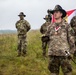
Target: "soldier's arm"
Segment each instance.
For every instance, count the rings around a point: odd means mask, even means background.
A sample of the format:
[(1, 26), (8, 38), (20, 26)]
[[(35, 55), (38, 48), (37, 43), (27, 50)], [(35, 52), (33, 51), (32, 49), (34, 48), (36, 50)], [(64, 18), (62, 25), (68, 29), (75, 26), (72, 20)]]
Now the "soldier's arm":
[(43, 29), (43, 24), (40, 29), (40, 31), (43, 35), (44, 34)]
[(32, 28), (31, 27), (28, 21), (26, 21), (27, 32), (28, 31)]
[(67, 37), (70, 47), (70, 53), (72, 53), (73, 54), (75, 50), (75, 33), (73, 29), (72, 29), (70, 25), (69, 24), (67, 28), (68, 30), (68, 39)]
[(43, 34), (45, 34), (46, 30), (45, 28), (46, 26), (45, 27), (46, 23), (43, 23), (40, 29), (40, 32)]
[(50, 36), (50, 32), (51, 28), (50, 30), (50, 24), (47, 29), (47, 32), (44, 34), (49, 37)]
[(20, 26), (18, 25), (19, 21), (17, 21), (15, 25), (16, 29), (20, 29)]
[(17, 23), (18, 25), (18, 20), (15, 25), (16, 28), (18, 28)]

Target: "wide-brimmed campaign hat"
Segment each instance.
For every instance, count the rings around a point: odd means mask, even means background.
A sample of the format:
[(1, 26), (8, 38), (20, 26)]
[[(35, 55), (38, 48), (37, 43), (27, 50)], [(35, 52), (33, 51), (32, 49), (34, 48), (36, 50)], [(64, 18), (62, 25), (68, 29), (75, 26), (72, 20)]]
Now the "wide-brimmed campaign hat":
[(51, 12), (53, 15), (55, 11), (59, 11), (62, 12), (63, 15), (61, 16), (64, 17), (66, 16), (66, 12), (60, 5), (56, 5), (55, 7)]
[(19, 12), (21, 13), (17, 16), (22, 16), (26, 17), (26, 16), (23, 12)]

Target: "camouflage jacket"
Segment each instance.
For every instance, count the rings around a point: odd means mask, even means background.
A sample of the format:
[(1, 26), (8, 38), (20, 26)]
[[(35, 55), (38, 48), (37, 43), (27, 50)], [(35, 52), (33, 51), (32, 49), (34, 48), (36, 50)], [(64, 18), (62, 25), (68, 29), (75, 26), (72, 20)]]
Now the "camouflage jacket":
[(48, 55), (59, 56), (65, 56), (66, 54), (65, 50), (66, 51), (70, 51), (68, 52), (74, 53), (75, 47), (75, 43), (74, 32), (70, 25), (66, 24), (68, 23), (63, 20), (62, 22), (58, 24), (54, 23), (51, 24), (51, 26), (50, 24), (46, 33), (47, 37), (48, 35), (50, 39), (49, 43), (48, 54)]
[(71, 26), (74, 30), (76, 33), (76, 16), (75, 16), (71, 19), (70, 24)]
[(43, 35), (44, 34), (46, 33), (47, 29), (51, 22), (46, 22), (41, 26), (40, 31)]
[(75, 37), (76, 35), (76, 16), (74, 16), (71, 20), (70, 24), (72, 28), (73, 28), (75, 32)]
[(71, 19), (70, 24), (73, 29), (75, 33), (75, 46), (76, 44), (76, 16), (75, 16)]
[(20, 34), (26, 34), (30, 29), (31, 28), (29, 23), (25, 20), (20, 20), (16, 22), (16, 27), (18, 32), (18, 36)]

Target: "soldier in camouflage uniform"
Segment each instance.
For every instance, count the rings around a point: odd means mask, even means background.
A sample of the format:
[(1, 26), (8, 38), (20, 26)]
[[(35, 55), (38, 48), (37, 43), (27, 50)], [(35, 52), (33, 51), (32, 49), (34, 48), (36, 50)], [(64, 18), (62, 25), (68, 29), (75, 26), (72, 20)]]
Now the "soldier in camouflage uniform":
[[(71, 20), (70, 24), (73, 29), (74, 29), (75, 33), (75, 39), (76, 37), (76, 16), (74, 16)], [(75, 44), (76, 46), (76, 41)]]
[(43, 56), (46, 56), (46, 53), (47, 41), (44, 41), (44, 37), (47, 30), (47, 27), (50, 25), (51, 21), (51, 16), (50, 18), (47, 14), (44, 19), (45, 20), (47, 21), (41, 26), (40, 31), (42, 33), (42, 37), (41, 38), (42, 44)]
[[(75, 46), (76, 44), (76, 16), (74, 16), (71, 20), (70, 24), (73, 29), (75, 33)], [(74, 53), (74, 57), (76, 60), (76, 50)]]
[[(54, 10), (52, 11), (52, 15), (53, 13), (55, 20), (56, 18), (55, 23), (53, 23), (50, 25), (49, 26), (47, 31), (46, 34), (49, 38), (50, 39), (49, 42), (48, 46), (49, 46), (48, 50), (49, 60), (50, 58), (49, 63), (48, 69), (50, 70), (51, 74), (52, 75), (59, 75), (59, 70), (61, 66), (62, 70), (62, 71), (64, 75), (72, 75), (72, 68), (70, 62), (71, 61), (67, 58), (70, 56), (70, 54), (73, 54), (75, 50), (75, 43), (74, 32), (70, 25), (63, 19), (66, 15), (66, 11), (59, 5), (56, 5)], [(67, 57), (67, 53), (69, 53), (69, 56)]]
[(18, 16), (20, 17), (20, 20), (16, 22), (16, 26), (18, 34), (18, 49), (17, 47), (18, 51), (18, 56), (21, 56), (21, 53), (24, 57), (26, 53), (27, 42), (26, 41), (26, 35), (27, 33), (30, 29), (30, 25), (25, 19), (24, 21), (24, 17), (27, 16), (23, 14), (25, 13), (21, 12), (20, 13)]

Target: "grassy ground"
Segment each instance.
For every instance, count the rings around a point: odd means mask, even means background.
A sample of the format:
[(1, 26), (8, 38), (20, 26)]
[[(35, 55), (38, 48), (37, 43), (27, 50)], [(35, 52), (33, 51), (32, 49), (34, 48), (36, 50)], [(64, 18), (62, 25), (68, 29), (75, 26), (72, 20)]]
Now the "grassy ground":
[[(27, 53), (26, 57), (21, 57), (23, 56), (19, 57), (15, 57), (17, 56), (17, 35), (15, 34), (6, 34), (0, 35), (0, 75), (50, 75), (50, 71), (49, 73), (47, 66), (48, 66), (48, 58), (44, 58), (42, 55), (41, 45), (41, 41), (39, 36), (40, 36), (42, 35), (38, 32), (40, 31), (35, 31), (37, 30), (33, 31), (32, 31), (28, 33), (27, 41), (28, 41)], [(72, 63), (73, 65), (73, 75), (76, 75), (76, 67), (74, 63)], [(60, 75), (62, 75), (62, 72), (60, 72)]]

